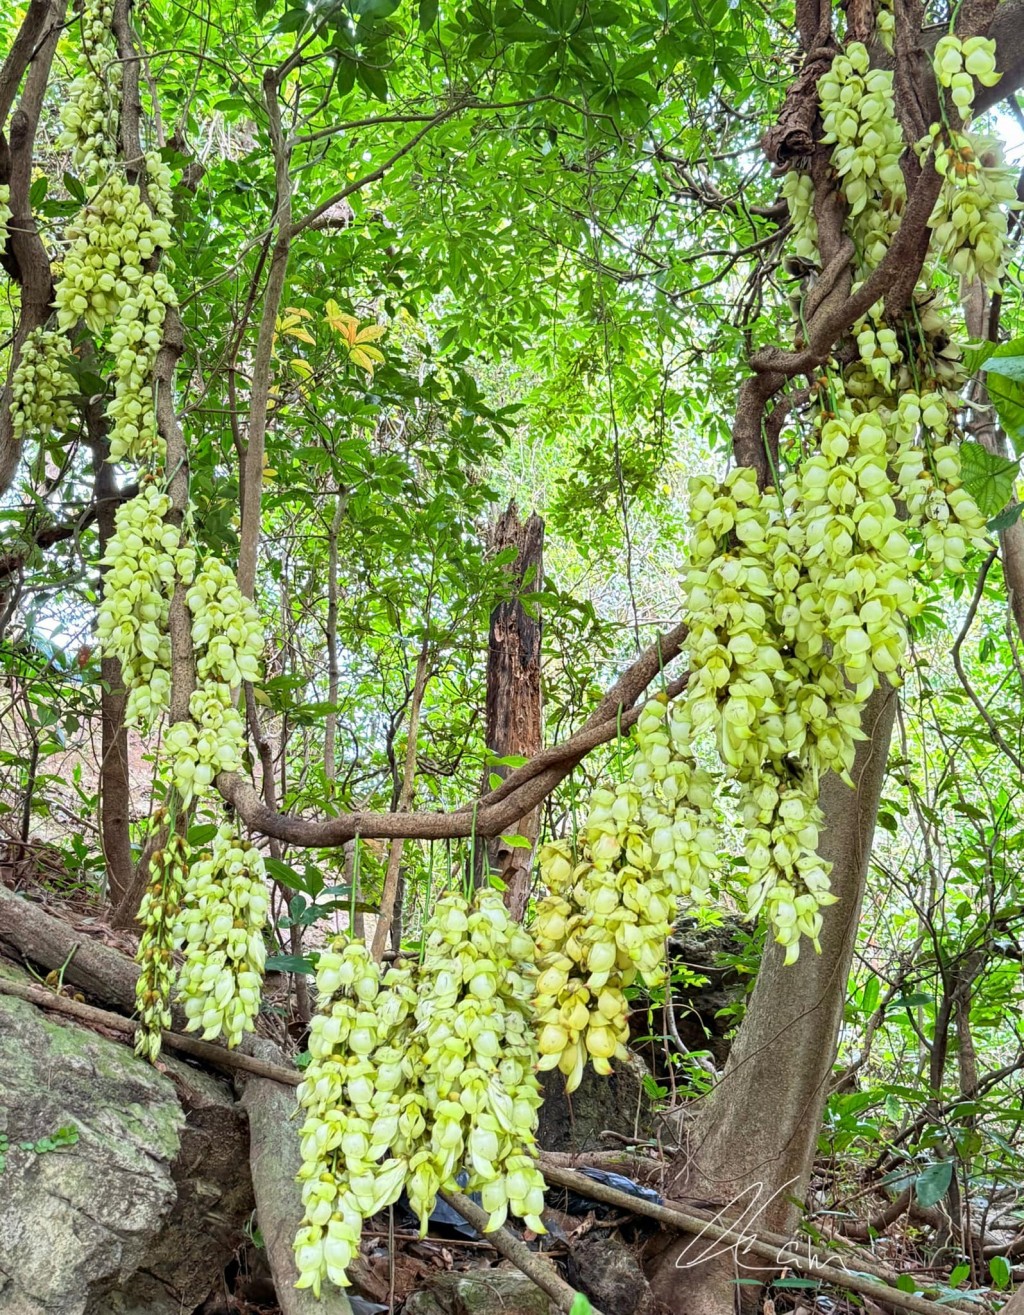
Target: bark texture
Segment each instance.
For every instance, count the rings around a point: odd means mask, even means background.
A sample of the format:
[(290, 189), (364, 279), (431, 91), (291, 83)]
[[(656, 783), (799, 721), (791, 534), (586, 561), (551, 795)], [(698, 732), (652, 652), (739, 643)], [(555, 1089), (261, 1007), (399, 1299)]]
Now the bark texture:
[[(259, 1078), (249, 1078), (241, 1101), (249, 1120), (249, 1158), (258, 1225), (266, 1247), (266, 1253), (282, 1315), (351, 1315), (352, 1308), (344, 1292), (328, 1282), (318, 1300), (309, 1289), (297, 1290), (294, 1286), (299, 1276), (293, 1248), (294, 1237), (303, 1212), (301, 1189), (296, 1177), (302, 1162), (294, 1120), (296, 1107), (293, 1093), (275, 1082)], [(285, 1061), (278, 1047), (266, 1040), (255, 1038), (249, 1043), (254, 1055), (268, 1063), (283, 1065)]]
[[(517, 755), (528, 758), (540, 751), (542, 738), (542, 708), (540, 671), (542, 627), (540, 619), (527, 611), (520, 598), (522, 591), (542, 588), (544, 521), (534, 513), (523, 523), (513, 500), (496, 524), (492, 546), (496, 553), (514, 547), (518, 554), (509, 568), (512, 587), (511, 596), (495, 606), (490, 621), (486, 703), (486, 743), (496, 758)], [(529, 843), (520, 847), (507, 844), (502, 836), (493, 836), (488, 845), (488, 863), (506, 884), (505, 902), (515, 920), (523, 921), (531, 884), (532, 857), (539, 830), (539, 808), (534, 807), (511, 830)], [(510, 769), (497, 764), (487, 772), (505, 779)]]
[[(868, 738), (859, 745), (852, 774), (857, 789), (853, 791), (831, 772), (822, 783), (821, 803), (826, 819), (819, 852), (832, 863), (832, 886), (840, 901), (826, 911), (819, 956), (805, 947), (795, 965), (785, 967), (783, 949), (772, 941), (766, 951), (748, 1009), (722, 1079), (698, 1114), (685, 1152), (673, 1165), (673, 1194), (695, 1196), (724, 1205), (739, 1202), (727, 1215), (740, 1215), (754, 1227), (790, 1231), (807, 1186), (834, 1057), (860, 913), (896, 704), (896, 693), (887, 686), (875, 692), (865, 707), (863, 725)], [(733, 1309), (736, 1274), (743, 1271), (742, 1259), (728, 1253), (708, 1262), (700, 1259), (707, 1245), (671, 1242), (657, 1261), (653, 1281), (655, 1293), (673, 1309), (692, 1315), (716, 1315)]]

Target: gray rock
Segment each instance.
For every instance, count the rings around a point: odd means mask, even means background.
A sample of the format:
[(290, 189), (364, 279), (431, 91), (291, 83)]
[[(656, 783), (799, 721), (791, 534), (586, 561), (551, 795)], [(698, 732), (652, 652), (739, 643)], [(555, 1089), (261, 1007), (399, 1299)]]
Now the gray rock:
[(618, 1312), (624, 1315), (647, 1315), (655, 1309), (654, 1297), (634, 1254), (621, 1239), (604, 1231), (594, 1230), (570, 1243), (570, 1272), (578, 1286), (600, 1310), (610, 1313)]
[(649, 1099), (643, 1089), (643, 1078), (647, 1071), (646, 1066), (633, 1054), (627, 1062), (615, 1061), (611, 1075), (598, 1075), (589, 1063), (585, 1067), (580, 1085), (570, 1096), (565, 1093), (565, 1077), (557, 1069), (540, 1074), (544, 1101), (539, 1113), (538, 1143), (544, 1150), (581, 1152), (591, 1150), (615, 1148), (615, 1144), (601, 1138), (601, 1131), (609, 1130), (630, 1137), (646, 1138), (653, 1135), (656, 1122)]
[[(0, 1310), (6, 1315), (176, 1315), (201, 1303), (232, 1253), (239, 1226), (251, 1209), (244, 1123), (236, 1112), (231, 1090), (204, 1074), (170, 1059), (163, 1074), (135, 1056), (131, 1048), (14, 998), (0, 994), (0, 1128), (11, 1144), (0, 1180)], [(76, 1144), (45, 1152), (22, 1149), (18, 1143), (37, 1140), (70, 1125), (79, 1134)], [(0, 964), (0, 974), (21, 977), (19, 970)]]
[(405, 1303), (404, 1315), (554, 1315), (550, 1298), (516, 1270), (504, 1268), (443, 1274), (430, 1288), (412, 1294)]

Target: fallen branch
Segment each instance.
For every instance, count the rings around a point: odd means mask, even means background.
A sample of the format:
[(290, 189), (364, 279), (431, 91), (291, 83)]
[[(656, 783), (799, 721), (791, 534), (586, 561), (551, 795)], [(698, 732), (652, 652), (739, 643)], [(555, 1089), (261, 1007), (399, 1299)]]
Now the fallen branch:
[(887, 1284), (881, 1277), (867, 1277), (872, 1271), (859, 1255), (846, 1257), (863, 1272), (854, 1273), (839, 1267), (845, 1257), (814, 1249), (812, 1244), (743, 1226), (742, 1230), (735, 1230), (717, 1221), (719, 1217), (674, 1205), (659, 1205), (613, 1189), (581, 1175), (552, 1164), (542, 1154), (541, 1167), (547, 1181), (572, 1189), (582, 1195), (655, 1220), (671, 1229), (726, 1244), (740, 1255), (754, 1254), (768, 1261), (773, 1269), (790, 1269), (830, 1284), (860, 1293), (880, 1303), (925, 1315), (939, 1315), (952, 1309), (978, 1312), (976, 1307), (946, 1302), (941, 1304), (902, 1291)]
[[(501, 1254), (512, 1263), (539, 1288), (552, 1298), (559, 1310), (570, 1312), (577, 1292), (556, 1273), (550, 1263), (541, 1254), (530, 1251), (526, 1245), (503, 1227), (486, 1234), (487, 1238)], [(441, 1191), (441, 1197), (482, 1235), (488, 1222), (488, 1213), (459, 1191)], [(591, 1306), (594, 1315), (602, 1315), (596, 1308)]]
[[(302, 1080), (302, 1074), (297, 1071), (179, 1033), (166, 1030), (162, 1032), (162, 1045), (229, 1073), (242, 1072), (288, 1086), (297, 1086)], [(15, 997), (39, 1007), (74, 1019), (86, 1025), (122, 1033), (132, 1040), (140, 1028), (139, 1022), (56, 993), (51, 988), (24, 983), (0, 976), (0, 993)]]
[[(0, 884), (0, 947), (6, 946), (24, 959), (47, 970), (63, 970), (63, 980), (79, 987), (90, 995), (128, 1014), (134, 1012), (138, 966), (124, 954), (84, 935), (31, 900), (17, 895)], [(174, 1024), (182, 1028), (186, 1022), (183, 1012), (178, 1011)]]

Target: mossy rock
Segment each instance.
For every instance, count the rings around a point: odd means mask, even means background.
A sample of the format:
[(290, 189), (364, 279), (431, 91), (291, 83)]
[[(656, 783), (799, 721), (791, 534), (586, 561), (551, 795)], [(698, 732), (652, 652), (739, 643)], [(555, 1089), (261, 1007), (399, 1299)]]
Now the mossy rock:
[[(9, 1143), (0, 1183), (0, 1309), (7, 1315), (162, 1315), (195, 1309), (218, 1279), (238, 1239), (238, 1229), (251, 1207), (244, 1120), (235, 1112), (233, 1093), (224, 1083), (170, 1059), (161, 1072), (136, 1056), (131, 1048), (11, 996), (0, 995), (0, 1130)], [(74, 1143), (49, 1150), (25, 1149), (62, 1128), (74, 1129)], [(12, 965), (0, 964), (0, 974), (30, 980)]]

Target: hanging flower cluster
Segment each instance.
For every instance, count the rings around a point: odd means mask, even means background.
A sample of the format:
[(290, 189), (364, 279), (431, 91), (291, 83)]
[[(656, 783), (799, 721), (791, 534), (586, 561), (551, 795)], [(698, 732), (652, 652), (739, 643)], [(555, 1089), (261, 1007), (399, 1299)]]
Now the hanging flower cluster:
[(965, 120), (972, 112), (975, 93), (975, 81), (986, 87), (994, 87), (1001, 77), (996, 68), (996, 47), (994, 41), (981, 36), (975, 36), (963, 42), (954, 33), (946, 33), (937, 41), (933, 56), (933, 67), (940, 86), (949, 90), (951, 99)]
[(885, 194), (903, 195), (905, 191), (899, 160), (903, 149), (902, 135), (895, 113), (892, 72), (871, 68), (867, 48), (861, 43), (850, 43), (845, 52), (835, 58), (828, 72), (819, 80), (818, 87), (824, 133), (823, 142), (837, 144), (832, 158), (853, 218)]
[(8, 230), (12, 212), (10, 206), (10, 189), (8, 184), (0, 184), (0, 256), (5, 252), (8, 238)]
[[(65, 233), (66, 247), (54, 299), (58, 332), (39, 331), (21, 353), (13, 379), (16, 424), (19, 409), (24, 413), (22, 424), (42, 432), (68, 427), (71, 415), (65, 378), (69, 351), (67, 336), (82, 321), (113, 357), (115, 394), (107, 410), (111, 459), (153, 466), (163, 458), (163, 448), (154, 413), (152, 373), (167, 307), (177, 304), (171, 283), (157, 264), (158, 253), (170, 243), (172, 210), (169, 169), (156, 152), (146, 152), (143, 173), (149, 201), (144, 195), (142, 181), (131, 181), (116, 149), (123, 69), (111, 34), (112, 6), (104, 0), (87, 0), (80, 15), (83, 64), (62, 110), (63, 131), (57, 144), (68, 149), (81, 172), (88, 199)], [(0, 208), (0, 220), (6, 230), (6, 218)]]
[(180, 533), (166, 518), (172, 503), (153, 480), (147, 481), (137, 496), (117, 508), (114, 531), (102, 562), (107, 568), (96, 633), (103, 655), (119, 660), (127, 694), (125, 723), (147, 732), (170, 705), (170, 642), (167, 634), (169, 599), (180, 572), (191, 570), (195, 558), (180, 546)]
[(113, 162), (116, 155), (116, 139), (123, 68), (112, 47), (111, 32), (113, 5), (107, 0), (87, 0), (82, 7), (79, 20), (82, 57), (81, 67), (70, 88), (68, 98), (61, 111), (63, 131), (58, 140), (58, 147), (70, 150), (75, 164), (90, 174)]
[(893, 55), (894, 51), (895, 21), (894, 0), (877, 0), (875, 8), (875, 34), (889, 55)]
[[(259, 657), (264, 646), (263, 631), (253, 604), (242, 596), (233, 574), (220, 559), (210, 556), (197, 571), (185, 597), (192, 619), (191, 630), (196, 666), (197, 685), (190, 699), (190, 720), (178, 722), (169, 728), (165, 740), (169, 778), (185, 804), (209, 791), (219, 771), (240, 771), (245, 744), (244, 722), (233, 695), (243, 680), (259, 680)], [(178, 575), (186, 584), (192, 578)]]
[(14, 433), (20, 439), (47, 434), (51, 430), (63, 431), (70, 427), (74, 416), (73, 398), (78, 389), (70, 370), (71, 350), (66, 335), (41, 327), (30, 332), (22, 346), (17, 367), (12, 378), (11, 418)]
[(1003, 165), (998, 145), (994, 141), (975, 134), (941, 130), (934, 125), (920, 147), (921, 154), (928, 146), (933, 147), (935, 167), (945, 181), (929, 221), (933, 233), (932, 254), (947, 261), (954, 271), (968, 280), (978, 276), (989, 289), (998, 289), (1002, 271), (1007, 230), (1006, 206), (1016, 204), (1016, 185), (1012, 172)]
[[(173, 977), (174, 926), (180, 908), (186, 858), (185, 842), (179, 834), (171, 833), (163, 848), (152, 855), (149, 868), (150, 879), (139, 910), (143, 931), (136, 960), (141, 969), (136, 988), (136, 997), (140, 1026), (136, 1041), (136, 1052), (155, 1062), (161, 1047), (161, 1030), (172, 1024), (169, 1000)], [(154, 817), (154, 826), (166, 825), (167, 815), (159, 811)]]
[(544, 1184), (535, 1163), (534, 1140), (539, 1099), (532, 1011), (534, 947), (530, 937), (511, 921), (497, 893), (484, 889), (470, 903), (454, 894), (438, 901), (427, 929), (423, 962), (381, 972), (361, 943), (339, 944), (321, 954), (317, 969), (318, 1009), (312, 1022), (309, 1047), (312, 1060), (297, 1094), (306, 1118), (301, 1130), (305, 1216), (295, 1242), (300, 1287), (319, 1293), (324, 1279), (347, 1285), (345, 1270), (358, 1248), (362, 1221), (397, 1199), (403, 1187), (424, 1231), (440, 1190), (454, 1187), (460, 1170), (468, 1172), (468, 1190), (480, 1190), (491, 1228), (499, 1227), (510, 1209), (540, 1232)]
[(263, 933), (269, 906), (264, 863), (259, 851), (239, 837), (233, 823), (222, 824), (210, 850), (190, 864), (184, 886), (181, 910), (174, 929), (175, 945), (184, 949), (184, 963), (178, 975), (177, 990), (188, 1019), (187, 1031), (202, 1030), (204, 1041), (224, 1035), (229, 1046), (238, 1046), (244, 1033), (252, 1030), (259, 1010), (265, 958)]
[[(763, 912), (792, 964), (805, 938), (818, 948), (824, 908), (832, 903), (828, 866), (819, 856), (821, 777), (830, 770), (850, 780), (864, 703), (880, 682), (899, 683), (909, 621), (920, 609), (916, 581), (963, 568), (965, 556), (984, 542), (985, 520), (961, 482), (955, 417), (964, 374), (927, 274), (908, 314), (893, 324), (879, 302), (854, 326), (855, 356), (841, 367), (832, 362), (812, 391), (814, 444), (775, 474), (777, 487), (761, 489), (752, 469), (735, 469), (722, 482), (699, 476), (690, 483), (690, 542), (686, 588), (690, 682), (669, 711), (650, 704), (638, 725), (639, 762), (631, 782), (595, 791), (579, 857), (563, 842), (543, 848), (540, 868), (549, 893), (537, 910), (536, 934), (542, 954), (538, 987), (541, 1066), (560, 1068), (575, 1086), (588, 1053), (603, 1072), (626, 1038), (624, 988), (638, 971), (656, 981), (662, 944), (679, 896), (704, 903), (719, 879), (712, 783), (695, 775), (691, 745), (710, 734), (740, 812), (750, 916)], [(818, 83), (824, 134), (847, 204), (846, 230), (854, 242), (854, 288), (883, 260), (906, 203), (892, 73), (870, 67), (866, 46), (852, 42)], [(918, 148), (923, 159), (930, 149), (944, 182), (932, 219), (932, 252), (958, 272), (996, 284), (1004, 259), (1005, 213), (1015, 187), (990, 143), (936, 124)], [(942, 38), (935, 53), (936, 71), (962, 114), (971, 109), (974, 79), (988, 86), (996, 80), (993, 43)], [(796, 256), (816, 264), (818, 238), (811, 176), (793, 170), (784, 181)], [(647, 794), (654, 770), (671, 775), (660, 783), (661, 813)], [(880, 36), (892, 38), (891, 7), (878, 14)]]
[[(241, 768), (245, 741), (243, 720), (235, 704), (241, 681), (258, 679), (262, 633), (252, 604), (243, 599), (227, 566), (212, 556), (198, 566), (187, 513), (176, 512), (166, 491), (165, 448), (154, 407), (154, 368), (168, 311), (176, 297), (160, 259), (172, 236), (173, 207), (171, 171), (156, 151), (145, 151), (143, 162), (124, 163), (117, 148), (123, 70), (111, 29), (113, 10), (107, 0), (85, 0), (80, 16), (83, 63), (62, 113), (64, 130), (60, 141), (81, 171), (88, 198), (66, 233), (68, 245), (55, 297), (59, 333), (38, 335), (25, 348), (14, 380), (16, 400), (29, 397), (39, 413), (25, 411), (25, 424), (56, 426), (66, 423), (68, 333), (82, 322), (113, 360), (114, 395), (107, 410), (110, 459), (139, 466), (139, 494), (120, 508), (103, 563), (106, 569), (96, 634), (103, 655), (118, 659), (127, 694), (126, 722), (148, 734), (169, 710), (171, 699), (170, 611), (175, 590), (183, 590), (190, 617), (198, 680), (189, 702), (189, 719), (170, 726), (163, 739), (162, 767), (175, 811), (210, 793), (217, 772)], [(186, 909), (176, 931), (187, 957), (180, 984), (190, 1025), (236, 1046), (258, 1011), (264, 957), (262, 936), (267, 910), (262, 858), (227, 825), (188, 874)], [(144, 961), (154, 936), (167, 948), (166, 912), (160, 902), (148, 899), (139, 914), (144, 927), (139, 961)], [(147, 987), (147, 1011), (167, 1019), (170, 969)], [(147, 1054), (160, 1048), (157, 1028)]]
[(533, 928), (540, 954), (536, 1007), (539, 1029), (540, 1069), (559, 1068), (571, 1093), (579, 1084), (588, 1058), (598, 1073), (611, 1072), (611, 1058), (625, 1059), (629, 1033), (626, 989), (640, 972), (649, 985), (657, 985), (663, 976), (665, 942), (675, 918), (679, 897), (705, 904), (720, 864), (718, 835), (707, 819), (713, 796), (711, 778), (688, 757), (689, 727), (677, 703), (670, 718), (666, 699), (656, 698), (647, 703), (637, 724), (632, 779), (613, 788), (601, 788), (593, 793), (577, 862), (567, 841), (549, 843), (540, 852), (540, 871), (549, 894), (539, 903)]

